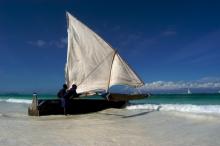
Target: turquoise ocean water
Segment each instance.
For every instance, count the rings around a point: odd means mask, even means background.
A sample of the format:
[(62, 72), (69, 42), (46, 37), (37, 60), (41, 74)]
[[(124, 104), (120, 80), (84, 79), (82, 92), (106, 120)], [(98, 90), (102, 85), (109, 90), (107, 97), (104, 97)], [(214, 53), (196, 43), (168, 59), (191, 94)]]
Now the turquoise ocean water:
[(141, 100), (131, 101), (131, 103), (138, 104), (146, 104), (144, 103), (153, 104), (184, 104), (201, 105), (220, 105), (220, 94), (155, 94), (146, 99)]
[[(185, 112), (215, 114), (220, 114), (220, 94), (153, 94), (153, 95), (146, 99), (129, 101), (129, 103), (127, 107), (126, 108), (130, 110), (136, 110), (149, 109), (165, 111), (174, 111)], [(32, 95), (12, 94), (0, 94), (0, 104), (4, 104), (5, 102), (9, 103), (22, 104), (30, 104), (32, 100)], [(45, 95), (41, 94), (43, 95), (38, 95), (39, 98), (48, 99), (52, 99), (57, 98), (56, 95)], [(93, 95), (93, 98), (102, 99), (101, 97), (94, 97)]]

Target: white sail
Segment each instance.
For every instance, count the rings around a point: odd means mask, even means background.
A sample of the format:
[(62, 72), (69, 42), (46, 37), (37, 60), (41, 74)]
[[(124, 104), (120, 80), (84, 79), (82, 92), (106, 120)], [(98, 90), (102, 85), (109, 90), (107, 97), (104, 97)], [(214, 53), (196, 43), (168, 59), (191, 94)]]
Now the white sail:
[(132, 86), (140, 86), (144, 84), (125, 62), (115, 51), (115, 50), (100, 37), (86, 26), (78, 20), (71, 15), (72, 14), (67, 13), (68, 27), (68, 46), (66, 67), (65, 71), (67, 84), (69, 87), (73, 84), (76, 84), (78, 87), (76, 91), (80, 93), (95, 90), (108, 90), (109, 86), (118, 85), (124, 84)]
[(143, 83), (134, 72), (125, 62), (119, 55), (120, 54), (116, 54), (114, 58), (112, 66), (110, 82), (110, 86), (117, 85), (123, 85), (138, 86), (142, 86), (143, 84)]

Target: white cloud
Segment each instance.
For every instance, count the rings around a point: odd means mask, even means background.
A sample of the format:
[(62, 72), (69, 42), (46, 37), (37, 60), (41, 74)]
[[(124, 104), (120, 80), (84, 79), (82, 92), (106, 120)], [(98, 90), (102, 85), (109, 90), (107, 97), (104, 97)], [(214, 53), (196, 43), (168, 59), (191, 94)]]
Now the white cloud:
[(67, 44), (67, 38), (61, 38), (60, 42), (64, 44)]
[(220, 88), (220, 80), (216, 81), (215, 79), (215, 81), (211, 81), (207, 80), (206, 81), (200, 80), (198, 81), (193, 81), (195, 82), (190, 81), (186, 82), (188, 81), (179, 81), (175, 82), (171, 81), (156, 81), (151, 83), (147, 83), (142, 87), (140, 88), (143, 90), (176, 90), (190, 88), (198, 89), (202, 88), (211, 89)]
[(28, 41), (27, 43), (31, 45), (37, 46), (38, 47), (42, 47), (46, 45), (46, 42), (42, 40), (39, 40), (35, 41)]
[(38, 40), (36, 43), (39, 47), (43, 46), (47, 43), (46, 42), (42, 40)]
[(67, 43), (67, 38), (63, 38), (65, 37), (61, 38), (60, 40), (56, 41), (53, 40), (49, 41), (40, 40), (34, 41), (28, 41), (27, 43), (34, 46), (41, 47), (52, 47), (61, 48), (65, 48)]
[(199, 82), (220, 82), (220, 77), (205, 77), (201, 79), (200, 78)]
[(163, 32), (162, 31), (162, 36), (173, 36), (177, 34), (177, 32), (173, 30), (167, 30)]

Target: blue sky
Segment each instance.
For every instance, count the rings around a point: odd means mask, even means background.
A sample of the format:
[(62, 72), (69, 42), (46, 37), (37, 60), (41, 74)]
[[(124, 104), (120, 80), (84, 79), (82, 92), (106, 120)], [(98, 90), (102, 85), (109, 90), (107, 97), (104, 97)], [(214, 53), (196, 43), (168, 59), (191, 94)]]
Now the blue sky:
[[(66, 41), (67, 34), (66, 29), (66, 19), (65, 12), (68, 11), (96, 32), (115, 48), (118, 50), (121, 55), (132, 67), (146, 83), (146, 90), (158, 88), (166, 89), (175, 88), (187, 88), (183, 84), (191, 87), (200, 88), (205, 87), (220, 90), (220, 50), (220, 1), (216, 0), (151, 0), (153, 1), (143, 0), (128, 1), (120, 0), (62, 0), (40, 0), (36, 1), (32, 0), (23, 0), (19, 1), (13, 0), (4, 0), (0, 2), (0, 92), (31, 92), (36, 91), (46, 93), (50, 93), (55, 91), (60, 88), (64, 81), (64, 67), (66, 59), (66, 50), (67, 46)], [(201, 87), (201, 83), (207, 85)]]

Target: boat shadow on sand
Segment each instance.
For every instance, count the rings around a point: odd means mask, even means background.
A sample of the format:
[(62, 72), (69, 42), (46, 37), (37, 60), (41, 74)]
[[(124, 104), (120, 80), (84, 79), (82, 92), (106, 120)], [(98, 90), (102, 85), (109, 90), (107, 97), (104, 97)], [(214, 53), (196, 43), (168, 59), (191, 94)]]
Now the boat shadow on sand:
[(145, 115), (155, 112), (159, 111), (161, 107), (160, 106), (156, 109), (150, 110), (142, 112), (136, 113), (131, 115), (127, 115), (112, 113), (100, 113), (98, 114), (110, 115), (117, 116), (123, 118), (131, 118)]

